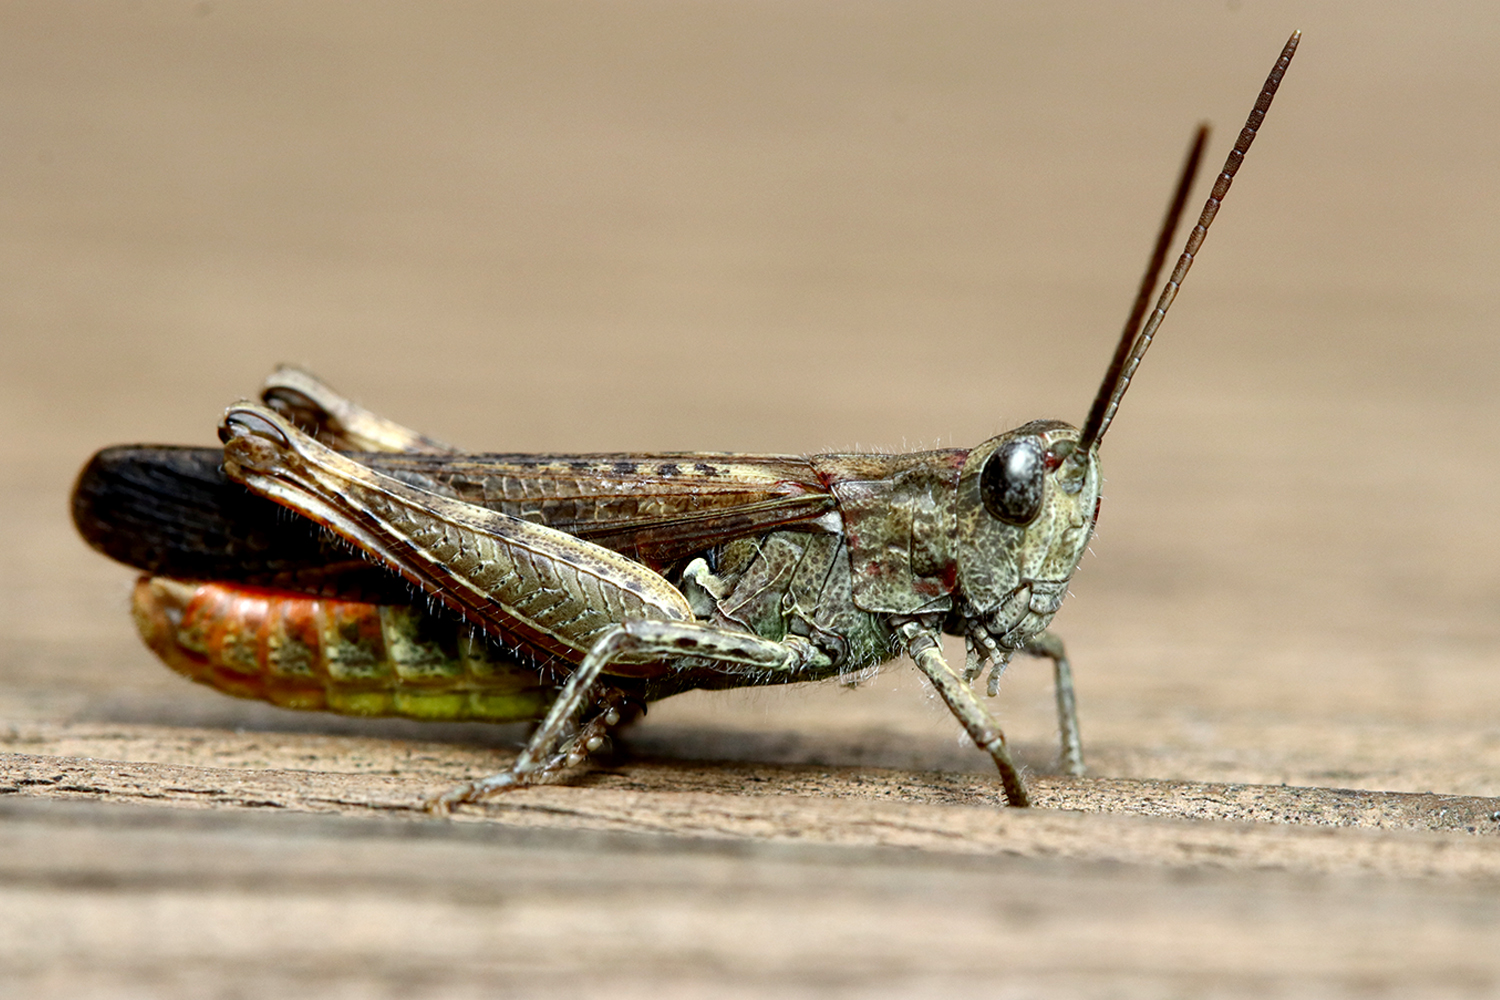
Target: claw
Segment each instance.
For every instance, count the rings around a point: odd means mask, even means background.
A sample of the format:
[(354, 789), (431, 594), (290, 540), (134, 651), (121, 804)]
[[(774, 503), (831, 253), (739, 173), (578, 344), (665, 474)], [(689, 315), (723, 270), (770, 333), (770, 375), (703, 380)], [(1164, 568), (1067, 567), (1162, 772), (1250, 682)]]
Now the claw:
[(434, 815), (446, 816), (451, 814), (455, 806), (476, 802), (491, 795), (522, 786), (526, 783), (511, 771), (505, 771), (480, 780), (467, 783), (450, 789), (442, 794), (426, 799), (423, 804), (425, 811)]
[(988, 697), (997, 697), (999, 678), (1009, 661), (1010, 652), (1002, 650), (988, 631), (981, 626), (975, 626), (965, 636), (968, 659), (964, 676), (965, 682), (971, 682), (981, 674), (986, 663), (990, 664), (991, 669), (986, 692)]
[(525, 764), (526, 754), (516, 762), (525, 769), (518, 772), (515, 765), (505, 771), (455, 787), (424, 801), (424, 810), (434, 815), (448, 816), (457, 805), (473, 803), (500, 793), (537, 784), (565, 769), (580, 766), (590, 754), (603, 749), (608, 743), (609, 727), (620, 722), (619, 708), (611, 704), (606, 710), (590, 719), (564, 744), (563, 748), (547, 757), (539, 766)]
[(985, 658), (980, 654), (979, 649), (972, 634), (965, 634), (966, 661), (963, 676), (965, 683), (970, 683), (978, 677), (982, 671), (985, 663)]

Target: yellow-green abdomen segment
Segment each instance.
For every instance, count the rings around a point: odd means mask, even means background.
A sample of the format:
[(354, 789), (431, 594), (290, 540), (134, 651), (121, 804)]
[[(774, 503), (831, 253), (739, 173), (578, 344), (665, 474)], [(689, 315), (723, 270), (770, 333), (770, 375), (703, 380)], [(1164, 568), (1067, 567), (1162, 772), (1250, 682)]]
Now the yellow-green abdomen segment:
[(491, 643), (456, 624), (433, 618), (412, 607), (317, 599), (280, 591), (214, 583), (194, 583), (143, 575), (133, 594), (133, 613), (143, 641), (171, 668), (194, 680), (235, 696), (264, 700), (283, 707), (364, 716), (398, 716), (422, 720), (511, 722), (542, 718), (557, 689)]

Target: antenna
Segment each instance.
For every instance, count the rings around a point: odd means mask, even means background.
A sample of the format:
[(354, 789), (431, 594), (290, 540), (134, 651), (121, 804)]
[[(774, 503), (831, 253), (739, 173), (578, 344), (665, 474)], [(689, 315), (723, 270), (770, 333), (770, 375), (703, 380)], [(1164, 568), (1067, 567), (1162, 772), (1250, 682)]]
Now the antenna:
[(1094, 402), (1080, 438), (1077, 454), (1084, 457), (1101, 442), (1141, 361), (1203, 243), (1208, 230), (1261, 125), (1300, 41), (1300, 31), (1293, 32), (1268, 76), (1254, 106), (1222, 170), (1177, 263), (1160, 294), (1156, 306), (1137, 335), (1133, 331), (1159, 273), (1162, 244), (1170, 240), (1188, 186), (1203, 135), (1202, 127), (1185, 167), (1150, 265), (1117, 351)]
[(1085, 456), (1094, 441), (1102, 435), (1106, 409), (1113, 401), (1116, 405), (1124, 390), (1122, 386), (1117, 394), (1112, 394), (1129, 359), (1131, 351), (1157, 285), (1171, 242), (1175, 235), (1187, 197), (1201, 165), (1201, 159), (1210, 130), (1205, 122), (1199, 126), (1181, 170), (1175, 190), (1157, 237), (1155, 246), (1113, 357), (1096, 396), (1085, 424), (1080, 450)]

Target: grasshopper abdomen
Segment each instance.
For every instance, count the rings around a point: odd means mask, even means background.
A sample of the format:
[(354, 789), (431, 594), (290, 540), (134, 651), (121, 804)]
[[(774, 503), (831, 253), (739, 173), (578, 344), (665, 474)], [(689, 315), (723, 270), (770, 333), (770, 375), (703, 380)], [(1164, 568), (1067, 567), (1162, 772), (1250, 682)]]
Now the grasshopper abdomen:
[(556, 696), (556, 686), (462, 623), (433, 616), (409, 605), (380, 605), (320, 598), (227, 583), (192, 583), (144, 575), (133, 590), (132, 611), (139, 631), (147, 646), (172, 669), (198, 682), (235, 696), (267, 701), (282, 707), (366, 716), (397, 716), (423, 720), (510, 722), (536, 719)]

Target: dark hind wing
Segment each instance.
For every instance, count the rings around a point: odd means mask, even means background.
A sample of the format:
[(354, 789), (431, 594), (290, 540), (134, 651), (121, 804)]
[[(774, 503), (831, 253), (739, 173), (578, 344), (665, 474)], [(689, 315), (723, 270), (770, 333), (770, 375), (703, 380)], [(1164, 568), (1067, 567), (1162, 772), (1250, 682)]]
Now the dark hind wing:
[(100, 450), (81, 471), (72, 494), (72, 517), (81, 535), (93, 548), (118, 561), (156, 575), (198, 580), (219, 580), (375, 603), (409, 603), (413, 595), (412, 587), (387, 570), (367, 563), (348, 546), (312, 523), (293, 516), (274, 503), (252, 494), (223, 476), (221, 449), (160, 446), (123, 446)]

